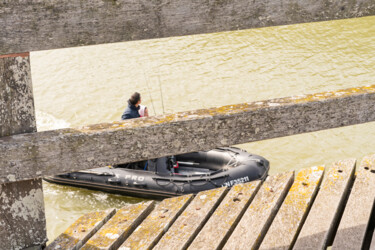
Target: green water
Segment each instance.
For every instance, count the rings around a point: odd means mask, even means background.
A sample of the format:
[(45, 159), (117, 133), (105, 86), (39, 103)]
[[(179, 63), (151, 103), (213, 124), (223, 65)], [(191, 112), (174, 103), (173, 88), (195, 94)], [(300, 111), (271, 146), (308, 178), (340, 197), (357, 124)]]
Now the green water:
[[(362, 18), (274, 27), (230, 32), (120, 43), (31, 53), (32, 77), (39, 130), (119, 120), (128, 98), (135, 91), (141, 92), (143, 104), (148, 106), (150, 114), (170, 113), (302, 94), (306, 94), (374, 84), (375, 74), (375, 17)], [(263, 156), (271, 161), (271, 173), (297, 169), (323, 164), (327, 166), (333, 161), (353, 157), (359, 159), (365, 155), (375, 153), (375, 122), (360, 125), (239, 145), (244, 149)], [(44, 188), (49, 238), (53, 239), (81, 215), (88, 212), (140, 201), (124, 197), (45, 183)]]

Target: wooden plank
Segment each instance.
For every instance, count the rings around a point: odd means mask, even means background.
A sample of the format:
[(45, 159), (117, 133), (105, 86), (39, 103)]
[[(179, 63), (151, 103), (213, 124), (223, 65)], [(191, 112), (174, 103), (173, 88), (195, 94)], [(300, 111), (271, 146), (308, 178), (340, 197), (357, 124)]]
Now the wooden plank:
[(0, 29), (2, 33), (0, 37), (0, 54), (51, 49), (105, 43), (109, 43), (133, 40), (216, 32), (295, 23), (319, 21), (363, 16), (375, 14), (375, 8), (371, 0), (361, 1), (359, 5), (354, 1), (345, 1), (341, 4), (330, 4), (328, 7), (326, 1), (321, 0), (313, 1), (302, 1), (284, 0), (282, 4), (276, 4), (259, 0), (253, 0), (250, 5), (247, 1), (195, 1), (181, 0), (172, 2), (167, 0), (149, 1), (116, 0), (112, 1), (93, 0), (89, 1), (67, 0), (51, 1), (29, 0), (27, 1), (3, 1), (0, 5)]
[[(47, 241), (46, 225), (42, 184), (42, 179), (32, 179), (16, 183), (0, 184), (0, 202), (1, 206), (0, 215), (0, 249), (22, 249), (28, 247), (44, 245)], [(36, 128), (35, 115), (30, 66), (29, 53), (25, 53), (21, 55), (9, 55), (0, 57), (0, 137), (18, 134), (35, 132)], [(7, 176), (7, 180), (16, 181), (16, 172), (24, 172), (24, 163), (17, 168), (9, 169)], [(0, 164), (0, 169), (8, 169), (8, 165)], [(39, 172), (38, 166), (29, 171)]]
[(375, 155), (367, 156), (362, 160), (361, 165), (357, 168), (355, 181), (352, 189), (337, 231), (332, 247), (332, 249), (363, 249), (364, 240), (369, 223), (372, 210), (373, 210), (375, 198)]
[(96, 233), (116, 212), (116, 209), (108, 209), (108, 210), (89, 213), (82, 216), (78, 219), (67, 229), (61, 234), (50, 244), (46, 248), (46, 250), (69, 249), (74, 250), (78, 249), (84, 245), (90, 237)]
[(136, 204), (127, 205), (119, 210), (117, 212), (98, 232), (83, 245), (82, 250), (89, 250), (104, 249), (108, 250), (117, 249), (123, 242), (132, 232), (144, 219), (151, 211), (154, 206), (154, 201), (149, 201)]
[(371, 240), (369, 249), (371, 250), (375, 250), (375, 231), (373, 231), (372, 238)]
[(259, 249), (290, 249), (293, 245), (301, 228), (313, 201), (318, 191), (321, 180), (323, 176), (324, 167), (320, 166), (301, 170), (296, 177), (294, 182), (287, 195), (263, 241)]
[(202, 229), (189, 247), (189, 249), (221, 249), (251, 202), (261, 185), (261, 181), (253, 181), (255, 182), (244, 183), (233, 186), (219, 206)]
[(172, 198), (166, 199), (159, 203), (154, 210), (143, 222), (130, 236), (120, 247), (119, 250), (136, 249), (151, 249), (159, 241), (162, 236), (170, 227), (190, 202), (193, 197), (193, 194)]
[(273, 176), (269, 176), (263, 184), (257, 194), (230, 237), (226, 243), (223, 249), (257, 249), (261, 243), (273, 219), (293, 182), (294, 172), (287, 173), (284, 173)]
[(181, 215), (179, 217), (165, 235), (161, 239), (153, 249), (157, 250), (172, 249), (186, 249), (198, 233), (214, 210), (218, 205), (221, 201), (227, 192), (227, 187), (223, 187), (198, 193), (194, 199)]
[(353, 178), (355, 166), (355, 159), (346, 159), (348, 160), (339, 161), (333, 164), (333, 165), (327, 172), (315, 201), (314, 202), (295, 244), (294, 249), (326, 249), (327, 246), (332, 237), (333, 232), (336, 227), (338, 222), (338, 218), (340, 218), (342, 209), (345, 204), (345, 199), (349, 191)]
[(89, 126), (75, 129), (65, 129), (0, 138), (0, 165), (5, 167), (0, 168), (0, 183), (26, 179), (122, 163), (137, 161), (169, 155), (191, 152), (199, 150), (208, 150), (219, 146), (230, 145), (331, 128), (355, 124), (375, 120), (375, 85), (317, 94), (276, 99), (266, 101), (233, 105), (216, 108), (178, 113)]

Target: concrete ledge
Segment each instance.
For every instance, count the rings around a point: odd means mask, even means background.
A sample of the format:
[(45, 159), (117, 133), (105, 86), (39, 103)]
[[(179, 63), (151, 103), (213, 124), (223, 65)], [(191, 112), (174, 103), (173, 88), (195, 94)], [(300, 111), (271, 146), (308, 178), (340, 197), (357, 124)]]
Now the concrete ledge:
[(222, 1), (224, 0), (200, 1), (179, 0), (174, 1), (166, 0), (151, 1), (141, 0), (137, 1), (129, 0), (93, 0), (89, 1), (67, 0), (54, 1), (40, 0), (31, 0), (27, 1), (1, 1), (0, 6), (0, 54), (4, 54), (97, 44), (195, 34), (234, 30), (279, 25), (347, 18), (375, 15), (375, 4), (373, 0), (315, 0), (287, 0), (269, 1), (255, 0), (250, 2), (246, 0)]
[(119, 122), (92, 125), (74, 129), (65, 129), (4, 137), (0, 139), (0, 183), (12, 182), (44, 176), (114, 164), (137, 161), (169, 155), (211, 149), (217, 147), (256, 141), (321, 130), (375, 121), (375, 85), (348, 89), (339, 91), (297, 96), (257, 102), (241, 104), (154, 117), (142, 118)]

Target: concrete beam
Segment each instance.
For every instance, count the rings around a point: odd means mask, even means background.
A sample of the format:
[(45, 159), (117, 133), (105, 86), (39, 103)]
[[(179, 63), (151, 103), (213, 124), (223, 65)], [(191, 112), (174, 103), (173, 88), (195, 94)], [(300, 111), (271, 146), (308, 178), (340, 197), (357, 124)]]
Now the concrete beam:
[(297, 96), (221, 107), (217, 108), (135, 119), (110, 123), (91, 125), (79, 128), (65, 129), (18, 135), (0, 138), (0, 183), (4, 183), (22, 180), (109, 165), (137, 161), (169, 155), (211, 149), (217, 147), (256, 141), (339, 127), (375, 121), (375, 85), (363, 87), (347, 89), (339, 91)]
[(6, 54), (27, 51), (32, 51), (97, 44), (195, 34), (234, 30), (279, 25), (358, 17), (371, 15), (375, 15), (375, 2), (371, 0), (315, 0), (285, 0), (271, 1), (255, 0), (250, 2), (246, 0), (217, 0), (205, 1), (177, 0), (173, 1), (167, 0), (150, 1), (146, 0), (92, 0), (88, 1), (68, 0), (46, 0), (12, 1), (6, 0), (0, 2), (0, 54)]
[[(44, 245), (47, 241), (42, 184), (42, 179), (35, 179), (33, 180), (26, 180), (21, 182), (0, 184), (0, 249), (22, 249), (31, 247)], [(0, 137), (23, 133), (36, 132), (36, 128), (33, 96), (32, 89), (29, 55), (28, 53), (14, 55), (0, 56)], [(9, 167), (0, 163), (0, 168), (3, 169)]]
[(4, 55), (0, 57), (0, 137), (23, 133), (36, 132), (36, 126), (34, 104), (32, 89), (29, 57), (29, 53), (21, 53), (23, 54)]

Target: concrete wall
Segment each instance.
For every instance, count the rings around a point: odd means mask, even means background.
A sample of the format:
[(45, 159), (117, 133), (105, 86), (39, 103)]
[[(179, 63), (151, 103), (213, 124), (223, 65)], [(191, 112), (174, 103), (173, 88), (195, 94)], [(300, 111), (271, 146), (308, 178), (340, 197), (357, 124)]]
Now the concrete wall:
[(0, 54), (4, 54), (95, 44), (165, 37), (253, 28), (258, 27), (319, 21), (375, 15), (375, 0), (273, 0), (269, 1), (261, 0), (209, 0), (205, 1), (191, 0), (94, 0), (87, 1), (75, 0), (30, 0), (26, 1), (14, 0), (0, 1)]
[[(23, 249), (27, 247), (38, 246), (42, 245), (47, 241), (46, 228), (46, 223), (44, 211), (44, 203), (41, 178), (13, 183), (0, 184), (0, 249)], [(23, 133), (36, 132), (34, 105), (31, 80), (30, 63), (28, 54), (20, 54), (22, 55), (0, 56), (0, 137)], [(10, 167), (7, 165), (0, 164), (1, 169)], [(12, 170), (14, 171), (23, 171), (23, 167)]]
[(332, 92), (327, 92), (311, 95), (291, 97), (258, 102), (241, 104), (154, 117), (142, 118), (105, 124), (98, 124), (75, 129), (65, 129), (13, 136), (0, 138), (0, 183), (5, 183), (38, 177), (114, 164), (137, 161), (169, 155), (209, 149), (217, 147), (237, 144), (327, 129), (373, 121), (375, 121), (375, 85), (365, 87), (355, 88)]

